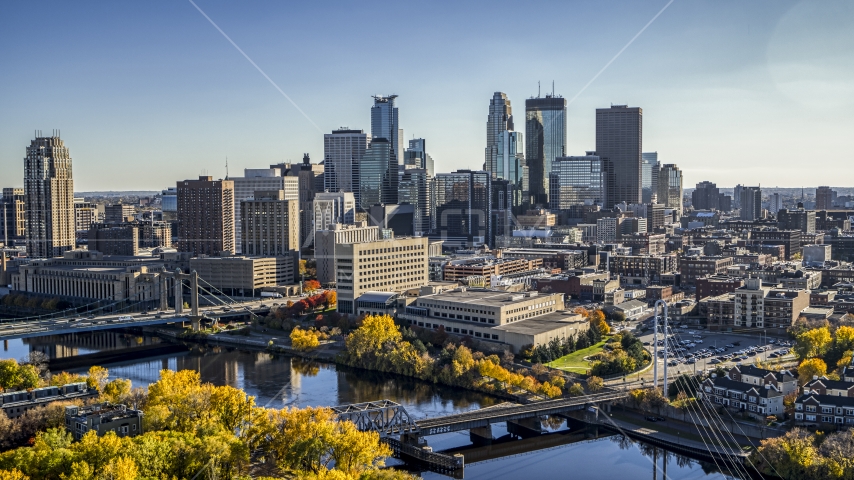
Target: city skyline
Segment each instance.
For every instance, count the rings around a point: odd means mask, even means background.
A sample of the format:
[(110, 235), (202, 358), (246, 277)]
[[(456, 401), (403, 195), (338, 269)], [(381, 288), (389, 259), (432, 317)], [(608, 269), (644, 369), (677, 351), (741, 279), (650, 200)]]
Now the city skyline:
[[(429, 138), (437, 172), (482, 168), (484, 108), (495, 91), (503, 91), (519, 110), (525, 99), (552, 91), (568, 99), (566, 155), (580, 155), (595, 148), (595, 109), (614, 104), (639, 105), (647, 115), (643, 149), (661, 153), (661, 163), (677, 163), (685, 173), (685, 186), (708, 180), (727, 187), (740, 182), (788, 186), (832, 184), (824, 173), (850, 163), (853, 141), (848, 134), (854, 122), (845, 108), (853, 102), (851, 36), (846, 34), (854, 8), (842, 2), (765, 2), (710, 6), (675, 1), (633, 42), (629, 41), (668, 3), (651, 1), (587, 5), (549, 5), (548, 26), (561, 26), (571, 17), (581, 39), (607, 20), (613, 33), (595, 43), (571, 41), (547, 32), (547, 42), (528, 40), (523, 32), (532, 19), (519, 17), (517, 27), (500, 41), (508, 58), (494, 55), (495, 44), (476, 40), (500, 9), (470, 8), (451, 19), (442, 14), (437, 29), (452, 34), (459, 58), (447, 58), (436, 45), (412, 40), (419, 35), (402, 36), (390, 53), (420, 55), (425, 76), (415, 82), (404, 69), (383, 70), (357, 64), (356, 50), (377, 40), (375, 34), (361, 27), (370, 15), (355, 8), (341, 8), (324, 16), (325, 28), (339, 28), (353, 39), (345, 47), (310, 33), (317, 26), (314, 7), (302, 6), (285, 11), (269, 3), (250, 8), (203, 2), (197, 5), (299, 105), (305, 116), (286, 100), (189, 4), (155, 4), (148, 9), (127, 5), (81, 10), (54, 2), (5, 5), (0, 37), (16, 47), (0, 55), (5, 67), (0, 87), (16, 94), (5, 96), (0, 113), (0, 177), (22, 178), (24, 148), (35, 130), (61, 129), (74, 149), (78, 190), (155, 190), (203, 173), (225, 178), (225, 158), (234, 169), (298, 160), (305, 151), (321, 159), (324, 134), (342, 126), (369, 131), (371, 95), (378, 91), (400, 94), (401, 124), (407, 137)], [(46, 6), (56, 14), (44, 18), (44, 31), (63, 31), (33, 38), (31, 42), (11, 42), (25, 34), (27, 18)], [(48, 50), (59, 75), (31, 76)], [(496, 82), (492, 70), (511, 57), (518, 67)], [(103, 139), (136, 146), (123, 152), (119, 162)], [(282, 31), (273, 24), (285, 17), (293, 28)], [(325, 52), (333, 52), (336, 62), (318, 62)], [(811, 169), (801, 171), (803, 158), (810, 158)], [(393, 34), (412, 25), (390, 25)], [(151, 31), (162, 32), (163, 39), (151, 40)], [(728, 177), (738, 167), (741, 181)], [(608, 63), (629, 42), (624, 53)]]

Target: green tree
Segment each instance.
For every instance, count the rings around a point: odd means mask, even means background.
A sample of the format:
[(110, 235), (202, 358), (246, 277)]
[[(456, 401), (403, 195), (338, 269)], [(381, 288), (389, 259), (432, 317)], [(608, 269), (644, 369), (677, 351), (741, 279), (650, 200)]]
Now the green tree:
[(12, 359), (7, 359), (3, 360), (0, 360), (0, 388), (6, 389), (15, 388), (20, 383), (19, 372), (19, 366), (16, 360)]

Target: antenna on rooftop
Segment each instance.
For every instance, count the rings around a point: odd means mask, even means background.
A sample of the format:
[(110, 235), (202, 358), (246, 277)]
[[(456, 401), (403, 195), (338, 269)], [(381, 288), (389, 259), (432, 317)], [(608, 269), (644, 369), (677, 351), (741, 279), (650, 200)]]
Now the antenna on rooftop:
[(226, 174), (225, 178), (228, 179), (228, 160), (226, 155), (226, 162), (225, 164)]
[(541, 90), (540, 85), (540, 81), (538, 81), (538, 97), (536, 98), (540, 98)]
[(554, 81), (553, 79), (552, 86), (552, 97), (554, 97)]

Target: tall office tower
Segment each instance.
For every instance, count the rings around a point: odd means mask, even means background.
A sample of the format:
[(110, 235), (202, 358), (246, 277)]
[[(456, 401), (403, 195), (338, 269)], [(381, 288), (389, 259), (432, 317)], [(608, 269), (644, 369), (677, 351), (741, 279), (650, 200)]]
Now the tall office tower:
[(2, 235), (4, 246), (8, 247), (14, 242), (24, 240), (26, 236), (25, 219), (25, 197), (23, 188), (12, 188), (6, 187), (2, 189), (2, 198), (0, 201), (0, 207), (2, 210)]
[(660, 169), (658, 187), (658, 202), (662, 204), (667, 208), (675, 209), (681, 216), (683, 208), (683, 194), (682, 171), (674, 164), (663, 164)]
[(513, 194), (510, 200), (513, 206), (519, 210), (530, 202), (529, 183), (529, 170), (524, 155), (523, 148), (524, 142), (522, 133), (505, 130), (498, 135), (496, 169), (492, 173), (494, 178), (507, 180), (511, 186)]
[(178, 251), (189, 252), (196, 256), (203, 254), (215, 255), (225, 251), (235, 253), (236, 249), (234, 211), (235, 213), (235, 201), (234, 182), (230, 180), (213, 180), (211, 176), (200, 176), (198, 180), (177, 181)]
[(596, 152), (588, 151), (585, 156), (578, 156), (558, 157), (552, 167), (552, 171), (550, 175), (550, 197), (549, 208), (553, 210), (569, 210), (572, 206), (581, 205), (603, 205), (607, 195), (607, 173), (608, 169), (606, 163)]
[(243, 228), (241, 234), (242, 252), (246, 255), (273, 256), (280, 256), (292, 254), (299, 250), (299, 201), (285, 198), (284, 190), (262, 191), (255, 191), (253, 199), (241, 201), (241, 211)]
[(653, 196), (657, 196), (658, 186), (658, 178), (660, 166), (657, 156), (657, 152), (642, 152), (642, 199), (644, 203), (652, 203)]
[(432, 211), (433, 203), (431, 199), (431, 193), (432, 177), (426, 169), (420, 168), (406, 168), (403, 173), (400, 179), (398, 193), (398, 205), (409, 204), (414, 207), (413, 218), (413, 231), (415, 235), (425, 235), (431, 230), (432, 220)]
[(280, 165), (275, 165), (268, 168), (244, 169), (244, 177), (228, 177), (234, 186), (234, 210), (236, 253), (242, 253), (242, 226), (242, 217), (241, 210), (243, 201), (253, 199), (256, 191), (284, 191), (285, 200), (298, 200), (300, 196), (299, 176), (285, 176), (287, 167)]
[(549, 177), (554, 159), (565, 155), (567, 136), (565, 117), (566, 117), (566, 100), (560, 96), (546, 95), (545, 98), (531, 98), (526, 100), (526, 124), (525, 139), (526, 143), (525, 154), (529, 177), (529, 190), (533, 203), (548, 205), (549, 185)]
[(695, 189), (692, 193), (692, 205), (695, 210), (720, 210), (720, 192), (716, 184), (708, 181), (704, 181), (697, 184)]
[(329, 134), (324, 134), (324, 190), (330, 192), (353, 192), (358, 202), (358, 183), (359, 175), (358, 166), (368, 147), (371, 136), (360, 130), (341, 128)]
[(740, 193), (740, 218), (746, 220), (756, 220), (761, 218), (761, 213), (762, 209), (761, 204), (761, 191), (760, 187), (753, 187), (741, 186)]
[(505, 93), (501, 92), (495, 92), (490, 102), (487, 123), (485, 158), (484, 169), (490, 172), (495, 172), (497, 168), (498, 146), (499, 137), (503, 131), (514, 131), (511, 104)]
[(732, 199), (732, 207), (737, 209), (741, 209), (741, 200), (742, 192), (745, 187), (741, 184), (738, 184), (734, 187), (734, 191)]
[(360, 162), (359, 173), (359, 186), (360, 190), (358, 208), (363, 211), (368, 211), (371, 206), (378, 204), (395, 204), (397, 200), (398, 176), (398, 167), (393, 150), (393, 144), (385, 138), (380, 137), (372, 139), (369, 147)]
[(769, 196), (769, 211), (776, 215), (779, 211), (783, 209), (783, 203), (781, 195), (778, 193), (774, 193)]
[[(642, 109), (638, 107), (629, 108), (625, 105), (613, 105), (609, 108), (596, 109), (596, 151), (599, 156), (608, 160), (609, 171), (608, 180), (607, 197), (605, 207), (610, 208), (619, 203), (624, 202), (628, 204), (641, 203), (642, 199), (641, 185), (642, 133)], [(662, 199), (657, 200), (662, 203)]]
[(334, 224), (355, 224), (356, 201), (352, 192), (318, 192), (315, 196), (314, 200), (312, 204), (313, 210), (313, 223), (311, 235), (311, 241), (314, 245), (316, 232), (320, 230), (327, 230)]
[(833, 204), (834, 191), (828, 186), (820, 186), (816, 189), (815, 198), (816, 203), (814, 208), (817, 210), (827, 210), (832, 208)]
[(24, 162), (24, 192), (27, 253), (33, 258), (42, 258), (62, 256), (64, 251), (74, 249), (76, 238), (73, 196), (72, 160), (64, 143), (58, 136), (42, 137), (39, 132), (26, 151)]
[(492, 178), (490, 172), (482, 171), (460, 170), (456, 172), (438, 174), (434, 180), (435, 190), (435, 230), (448, 243), (459, 242), (460, 245), (469, 247), (485, 243), (492, 237), (491, 218), (492, 193), (491, 182)]
[(371, 139), (384, 138), (391, 144), (391, 151), (397, 164), (399, 158), (400, 152), (399, 136), (400, 132), (398, 118), (398, 109), (395, 104), (396, 95), (384, 96), (374, 95), (374, 104), (371, 110)]
[(403, 164), (406, 167), (425, 169), (432, 178), (435, 174), (434, 162), (432, 158), (426, 151), (426, 139), (409, 139), (409, 147), (404, 153)]

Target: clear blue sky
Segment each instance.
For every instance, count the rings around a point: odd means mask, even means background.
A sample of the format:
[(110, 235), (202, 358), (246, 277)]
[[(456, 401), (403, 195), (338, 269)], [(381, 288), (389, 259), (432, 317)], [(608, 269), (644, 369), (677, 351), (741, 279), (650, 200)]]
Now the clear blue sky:
[[(203, 172), (222, 178), (227, 155), (232, 175), (283, 160), (300, 160), (304, 151), (320, 162), (323, 154), (322, 134), (261, 75), (188, 1), (86, 2), (34, 1), (0, 3), (0, 181), (3, 186), (22, 185), (22, 159), (34, 130), (60, 129), (74, 160), (75, 190), (159, 189)], [(341, 126), (369, 129), (370, 95), (396, 93), (406, 138), (424, 137), (439, 171), (482, 167), (488, 101), (495, 90), (507, 92), (519, 120), (524, 117), (524, 99), (537, 93), (537, 82), (570, 99), (658, 12), (668, 0), (529, 2), (285, 2), (197, 0), (197, 4), (326, 132)], [(595, 147), (594, 109), (616, 103), (644, 108), (644, 151), (658, 151), (661, 162), (678, 164), (685, 172), (685, 187), (706, 179), (727, 187), (737, 183), (788, 186), (854, 184), (854, 1), (676, 0), (568, 109), (568, 154), (580, 154)]]

